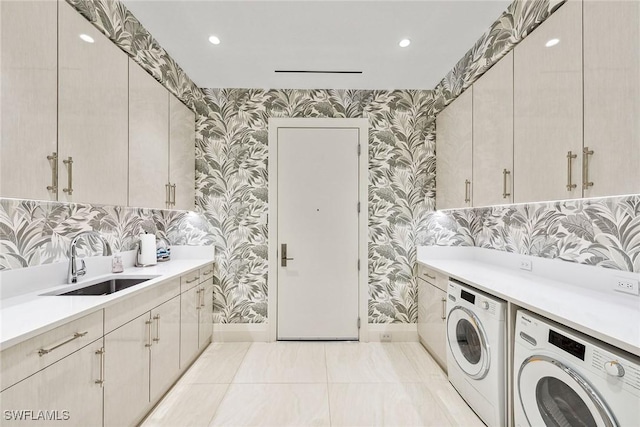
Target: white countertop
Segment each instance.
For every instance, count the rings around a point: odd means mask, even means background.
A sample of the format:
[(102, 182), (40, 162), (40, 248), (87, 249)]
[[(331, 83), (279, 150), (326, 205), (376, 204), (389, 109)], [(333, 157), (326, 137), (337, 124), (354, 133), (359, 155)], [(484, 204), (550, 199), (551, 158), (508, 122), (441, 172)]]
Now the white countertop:
[[(419, 247), (418, 252), (418, 262), (460, 281), (591, 336), (640, 357), (640, 297), (613, 291), (611, 283), (618, 276), (638, 281), (640, 274), (624, 272), (562, 261), (513, 254), (482, 248), (460, 247)], [(520, 270), (519, 263), (524, 259), (532, 261), (533, 271)]]
[[(132, 256), (128, 256), (129, 261), (124, 264), (129, 266), (117, 277), (128, 278), (150, 276), (158, 276), (145, 282), (109, 295), (93, 296), (58, 296), (41, 294), (74, 289), (83, 283), (113, 275), (105, 271), (104, 265), (110, 265), (110, 258), (97, 262), (93, 259), (93, 265), (87, 261), (87, 270), (91, 271), (92, 265), (97, 273), (73, 285), (59, 283), (60, 269), (65, 269), (65, 263), (12, 272), (4, 272), (0, 285), (5, 291), (0, 302), (0, 351), (73, 320), (84, 316), (139, 293), (161, 283), (202, 267), (213, 262), (213, 251), (200, 251), (189, 249), (182, 252), (183, 257), (153, 266), (142, 268), (133, 267)], [(23, 280), (23, 273), (31, 278), (29, 285), (10, 283)], [(27, 290), (23, 293), (16, 294), (15, 287)], [(172, 248), (172, 256), (179, 251)], [(33, 285), (32, 281), (39, 281), (41, 284)], [(52, 278), (43, 281), (43, 276)], [(95, 265), (104, 264), (101, 269)]]

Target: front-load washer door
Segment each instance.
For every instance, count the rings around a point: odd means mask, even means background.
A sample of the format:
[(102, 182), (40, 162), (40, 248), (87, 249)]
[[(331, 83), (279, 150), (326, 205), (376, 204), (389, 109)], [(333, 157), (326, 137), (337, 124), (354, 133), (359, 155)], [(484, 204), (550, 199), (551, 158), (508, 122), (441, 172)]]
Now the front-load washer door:
[(517, 388), (521, 404), (528, 422), (532, 426), (562, 427), (567, 426), (601, 427), (617, 427), (618, 423), (605, 402), (598, 393), (587, 381), (574, 370), (561, 362), (550, 357), (537, 354), (526, 359), (520, 367), (517, 379)]
[(461, 306), (455, 306), (449, 313), (447, 323), (447, 339), (452, 355), (460, 369), (473, 379), (479, 380), (486, 376), (490, 366), (490, 351), (485, 331), (478, 317), (470, 310)]

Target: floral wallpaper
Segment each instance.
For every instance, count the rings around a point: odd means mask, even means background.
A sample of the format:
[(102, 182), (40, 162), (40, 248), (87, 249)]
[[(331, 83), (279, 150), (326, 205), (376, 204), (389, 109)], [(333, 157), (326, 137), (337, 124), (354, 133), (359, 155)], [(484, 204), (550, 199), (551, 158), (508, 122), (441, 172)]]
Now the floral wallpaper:
[(614, 197), (486, 207), (430, 212), (418, 232), (417, 245), (476, 246), (509, 252), (562, 260), (632, 272), (640, 273), (640, 195)]
[(431, 91), (406, 90), (390, 91), (332, 90), (205, 89), (206, 99), (212, 111), (210, 116), (199, 120), (197, 128), (196, 173), (196, 203), (203, 214), (214, 226), (219, 274), (215, 285), (214, 308), (216, 321), (224, 323), (264, 322), (267, 318), (268, 178), (268, 118), (273, 117), (369, 118), (369, 322), (416, 322), (416, 285), (412, 272), (416, 257), (415, 243), (418, 220), (434, 208), (434, 121), (427, 115), (435, 100)]
[[(199, 214), (187, 211), (176, 211), (66, 203), (11, 199), (0, 199), (0, 269), (13, 269), (52, 263), (67, 260), (69, 247), (72, 238), (79, 232), (89, 230), (99, 231), (115, 251), (135, 250), (138, 235), (143, 231), (150, 231), (165, 239), (172, 245), (204, 245), (213, 243), (213, 236), (210, 224)], [(94, 247), (86, 247), (83, 255), (100, 254), (101, 244)]]

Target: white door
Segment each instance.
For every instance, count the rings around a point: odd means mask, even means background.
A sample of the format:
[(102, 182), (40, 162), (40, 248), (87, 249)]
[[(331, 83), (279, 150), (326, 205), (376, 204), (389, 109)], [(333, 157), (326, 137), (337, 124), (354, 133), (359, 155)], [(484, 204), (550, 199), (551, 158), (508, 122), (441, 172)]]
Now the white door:
[[(277, 135), (278, 169), (277, 173), (278, 245), (277, 304), (277, 337), (281, 340), (334, 340), (358, 340), (358, 216), (359, 163), (358, 154), (359, 128), (278, 128)], [(286, 262), (282, 262), (284, 245), (286, 245)]]

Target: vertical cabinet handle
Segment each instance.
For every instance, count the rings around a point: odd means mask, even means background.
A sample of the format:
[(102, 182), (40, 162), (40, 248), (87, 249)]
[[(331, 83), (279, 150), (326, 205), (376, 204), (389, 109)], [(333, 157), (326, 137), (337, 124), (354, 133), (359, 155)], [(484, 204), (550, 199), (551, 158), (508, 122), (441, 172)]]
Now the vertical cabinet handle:
[(68, 177), (68, 182), (67, 187), (62, 190), (69, 195), (72, 195), (73, 191), (73, 161), (72, 157), (68, 157), (65, 161), (64, 159), (63, 162), (67, 167)]
[(197, 298), (196, 309), (199, 310), (201, 309), (200, 299), (200, 295), (201, 289), (198, 289), (196, 293), (197, 293)]
[(442, 320), (446, 320), (446, 298), (441, 298), (442, 305), (442, 309), (441, 318)]
[(175, 207), (176, 203), (176, 185), (175, 183), (170, 186), (171, 190), (171, 194), (170, 201), (171, 206)]
[(469, 203), (471, 201), (470, 196), (470, 187), (471, 181), (467, 180), (465, 180), (465, 203)]
[(152, 323), (154, 323), (150, 320), (146, 320), (145, 323), (148, 327), (148, 341), (145, 345), (145, 347), (151, 347), (152, 345)]
[(165, 203), (167, 208), (170, 208), (171, 206), (171, 202), (170, 187), (171, 187), (170, 183), (166, 183), (168, 184), (165, 184), (165, 191), (166, 201)]
[(577, 156), (577, 154), (573, 154), (572, 151), (568, 151), (566, 156), (567, 160), (567, 186), (566, 184), (567, 191), (572, 191), (573, 189), (577, 187), (577, 185), (576, 184), (572, 184), (572, 159), (575, 159)]
[(281, 244), (281, 265), (282, 267), (286, 267), (287, 265), (287, 261), (292, 260), (294, 259), (292, 258), (287, 258), (287, 244)]
[(508, 193), (507, 190), (507, 175), (509, 175), (510, 177), (511, 172), (505, 168), (504, 170), (503, 168), (503, 199), (506, 199), (511, 196), (511, 193)]
[(105, 350), (104, 352), (104, 347), (101, 348), (95, 352), (95, 354), (100, 356), (100, 378), (97, 380), (95, 380), (95, 383), (101, 385), (99, 386), (103, 387), (104, 381), (104, 356)]
[(52, 152), (52, 154), (47, 156), (47, 160), (52, 163), (52, 181), (51, 185), (45, 188), (53, 193), (56, 193), (58, 189), (58, 157), (57, 152)]
[(205, 294), (206, 294), (204, 286), (201, 290), (201, 299), (202, 301), (201, 306), (204, 308), (206, 305)]
[(153, 317), (153, 318), (156, 322), (156, 337), (152, 340), (156, 343), (160, 341), (159, 334), (159, 324), (160, 316), (159, 314)]
[(589, 173), (588, 160), (588, 156), (594, 154), (594, 150), (589, 150), (589, 147), (583, 147), (583, 162), (582, 166), (583, 178), (583, 182), (582, 189), (588, 189), (595, 184), (589, 181)]

